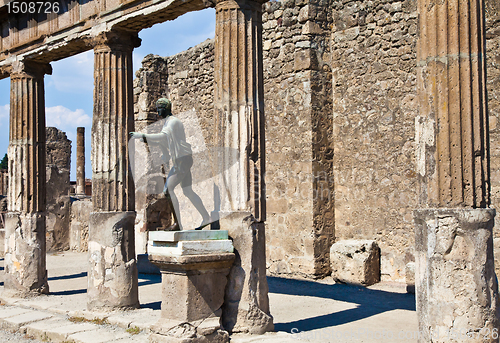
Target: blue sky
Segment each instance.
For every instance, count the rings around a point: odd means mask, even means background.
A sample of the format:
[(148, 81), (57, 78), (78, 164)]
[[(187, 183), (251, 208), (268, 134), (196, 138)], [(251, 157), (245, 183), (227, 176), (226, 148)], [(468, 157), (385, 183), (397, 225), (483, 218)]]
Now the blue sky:
[[(64, 131), (72, 142), (71, 175), (71, 180), (76, 180), (76, 128), (83, 125), (86, 129), (86, 178), (92, 175), (90, 159), (90, 145), (93, 102), (93, 51), (86, 52), (60, 61), (51, 63), (54, 74), (45, 76), (45, 88), (46, 118), (47, 126), (54, 126)], [(133, 51), (134, 72), (141, 67), (141, 61), (146, 55), (151, 53), (162, 56), (170, 56), (185, 50), (200, 43), (209, 38), (213, 38), (215, 34), (215, 9), (207, 9), (200, 11), (187, 13), (173, 21), (166, 22), (141, 31), (139, 35), (142, 40), (141, 46)], [(10, 79), (0, 79), (0, 133), (0, 159), (7, 151), (9, 136), (9, 119)]]

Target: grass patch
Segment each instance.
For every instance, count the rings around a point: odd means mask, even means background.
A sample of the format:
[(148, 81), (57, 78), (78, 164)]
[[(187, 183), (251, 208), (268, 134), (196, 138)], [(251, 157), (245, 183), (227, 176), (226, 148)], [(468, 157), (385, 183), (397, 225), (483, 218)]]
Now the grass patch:
[(110, 324), (107, 318), (97, 318), (97, 317), (91, 320), (87, 319), (83, 317), (70, 317), (68, 320), (74, 323), (83, 323), (83, 322), (96, 324), (99, 325), (106, 325)]
[(108, 320), (106, 319), (108, 318), (99, 318), (95, 317), (97, 318), (92, 319), (91, 322), (98, 325), (106, 325), (110, 324)]
[(68, 319), (68, 320), (74, 323), (77, 323), (88, 322), (90, 321), (83, 317), (75, 317), (73, 316)]
[(131, 328), (126, 329), (126, 332), (130, 334), (135, 335), (139, 334), (141, 331), (141, 329), (139, 327), (135, 326), (133, 327), (129, 327)]

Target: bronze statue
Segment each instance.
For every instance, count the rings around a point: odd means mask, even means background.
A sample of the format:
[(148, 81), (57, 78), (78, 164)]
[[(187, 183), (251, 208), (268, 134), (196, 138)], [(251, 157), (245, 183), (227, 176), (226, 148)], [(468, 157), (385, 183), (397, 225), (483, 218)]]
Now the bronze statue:
[(163, 154), (162, 158), (166, 164), (171, 159), (173, 165), (168, 175), (163, 191), (166, 197), (170, 199), (174, 210), (174, 229), (183, 230), (180, 216), (179, 203), (174, 191), (175, 187), (180, 184), (184, 194), (191, 202), (197, 210), (202, 215), (202, 223), (195, 230), (199, 230), (206, 226), (210, 223), (210, 216), (205, 208), (201, 199), (192, 189), (192, 179), (191, 168), (193, 164), (191, 145), (186, 142), (186, 138), (184, 126), (180, 120), (171, 114), (171, 101), (165, 98), (160, 98), (156, 104), (157, 110), (160, 117), (166, 120), (160, 133), (154, 134), (147, 134), (135, 132), (130, 132), (131, 138), (143, 140), (147, 144), (158, 144)]

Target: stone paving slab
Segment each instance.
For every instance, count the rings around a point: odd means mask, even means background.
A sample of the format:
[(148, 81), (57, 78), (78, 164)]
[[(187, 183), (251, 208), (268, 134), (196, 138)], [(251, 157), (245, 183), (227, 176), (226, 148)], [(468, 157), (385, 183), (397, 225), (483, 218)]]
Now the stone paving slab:
[(110, 342), (118, 339), (129, 338), (132, 336), (123, 330), (118, 330), (111, 328), (99, 328), (94, 330), (89, 331), (85, 331), (72, 334), (67, 337), (68, 340), (73, 340), (77, 343), (99, 343)]
[(70, 335), (82, 332), (94, 330), (98, 329), (99, 327), (98, 325), (87, 323), (70, 323), (72, 324), (62, 326), (58, 328), (55, 328), (51, 330), (46, 330), (46, 334), (48, 338), (55, 342), (63, 341), (67, 339)]
[(112, 343), (144, 343), (148, 342), (148, 339), (149, 333), (144, 333), (144, 332), (136, 335), (132, 335), (132, 336), (119, 339), (109, 342)]
[(137, 326), (142, 330), (147, 330), (160, 319), (160, 311), (154, 311), (151, 309), (146, 308), (122, 313), (115, 313), (108, 316), (107, 319), (110, 324), (125, 328), (133, 327)]
[(26, 325), (30, 323), (46, 319), (53, 317), (53, 314), (45, 312), (35, 310), (31, 310), (27, 312), (20, 314), (16, 316), (6, 318), (1, 320), (1, 327), (13, 330), (17, 330)]
[(66, 325), (68, 325), (68, 321), (63, 318), (57, 317), (53, 317), (48, 319), (35, 322), (25, 325), (26, 334), (37, 339), (44, 340), (47, 336), (47, 332), (48, 332)]
[(0, 309), (0, 319), (2, 319), (19, 315), (20, 314), (26, 313), (30, 311), (29, 309), (14, 307), (4, 307)]

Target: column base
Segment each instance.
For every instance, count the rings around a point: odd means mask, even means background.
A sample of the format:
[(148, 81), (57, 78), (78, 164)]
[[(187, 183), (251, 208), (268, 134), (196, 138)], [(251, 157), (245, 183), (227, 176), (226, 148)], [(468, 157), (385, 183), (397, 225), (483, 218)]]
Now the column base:
[(150, 329), (154, 332), (149, 335), (149, 342), (154, 343), (227, 343), (230, 341), (228, 332), (221, 329), (219, 322), (219, 318), (211, 318), (204, 321), (200, 321), (193, 323), (179, 322), (163, 319)]
[(46, 230), (44, 213), (30, 213), (8, 212), (5, 218), (5, 275), (4, 288), (7, 293), (22, 297), (26, 297), (41, 294), (49, 294), (49, 288), (47, 280), (46, 259), (45, 234)]
[(254, 334), (261, 334), (274, 330), (273, 318), (270, 313), (269, 307), (268, 288), (266, 271), (265, 223), (257, 222), (250, 212), (235, 212), (221, 217), (220, 222), (220, 230), (228, 230), (229, 235), (232, 239), (237, 258), (230, 271), (228, 285), (223, 308), (223, 326), (230, 332), (242, 332)]
[(87, 306), (89, 310), (100, 309), (112, 310), (116, 309), (139, 308), (138, 293), (138, 275), (134, 249), (134, 232), (135, 212), (95, 212), (90, 214), (88, 249), (89, 253), (88, 298)]
[[(415, 280), (417, 311), (419, 323), (419, 342), (498, 342), (498, 335), (493, 334), (493, 329), (498, 328), (500, 313), (497, 280), (494, 269), (492, 229), (494, 225), (495, 209), (458, 209), (429, 209), (415, 210), (414, 215), (416, 227), (416, 261)], [(467, 332), (474, 333), (472, 338), (467, 337)]]

